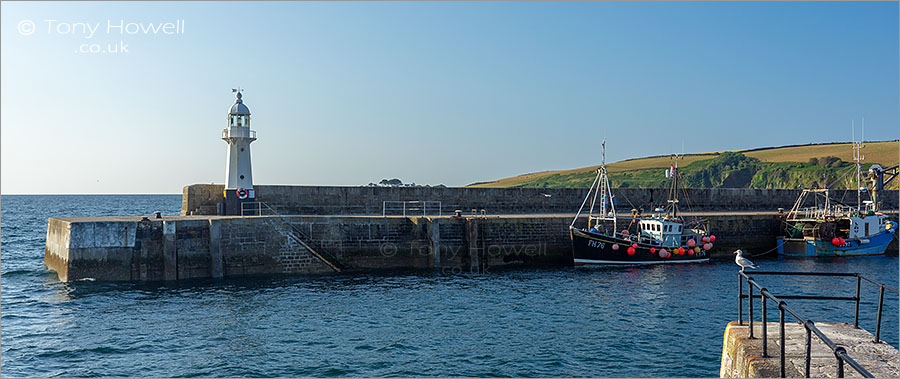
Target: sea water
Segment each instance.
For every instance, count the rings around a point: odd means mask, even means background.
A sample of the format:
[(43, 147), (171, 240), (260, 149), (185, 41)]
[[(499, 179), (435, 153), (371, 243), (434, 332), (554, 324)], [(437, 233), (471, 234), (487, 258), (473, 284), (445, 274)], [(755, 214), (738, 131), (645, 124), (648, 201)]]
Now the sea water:
[[(0, 276), (0, 371), (4, 377), (193, 377), (343, 377), (420, 376), (615, 377), (717, 377), (725, 325), (737, 317), (737, 266), (730, 260), (703, 264), (583, 269), (564, 268), (503, 270), (478, 275), (436, 271), (411, 271), (313, 276), (286, 276), (183, 281), (168, 283), (117, 283), (90, 281), (62, 283), (42, 264), (48, 216), (81, 216), (178, 214), (180, 195), (2, 196), (2, 200)], [(898, 281), (898, 257), (890, 255), (839, 259), (785, 259), (774, 256), (754, 258), (763, 270), (861, 272), (896, 288)], [(855, 279), (758, 277), (775, 294), (854, 295)], [(812, 320), (853, 322), (853, 302), (788, 301)], [(898, 346), (898, 298), (887, 292), (881, 338)], [(874, 332), (878, 288), (864, 283), (860, 325)], [(777, 320), (777, 312), (771, 311), (769, 320)]]

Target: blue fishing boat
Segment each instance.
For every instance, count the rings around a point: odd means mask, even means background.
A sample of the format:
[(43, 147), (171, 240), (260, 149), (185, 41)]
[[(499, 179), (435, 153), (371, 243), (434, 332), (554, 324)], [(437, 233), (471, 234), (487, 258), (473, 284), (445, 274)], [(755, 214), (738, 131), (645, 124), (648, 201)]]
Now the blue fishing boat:
[[(828, 189), (815, 189), (813, 190), (804, 190), (794, 207), (784, 218), (784, 234), (777, 238), (778, 254), (787, 256), (808, 257), (832, 257), (878, 255), (883, 254), (894, 237), (898, 224), (890, 220), (887, 215), (876, 210), (874, 202), (865, 200), (864, 207), (854, 207), (837, 204), (830, 199)], [(810, 194), (819, 199), (817, 206), (801, 207)]]
[[(898, 225), (878, 209), (880, 204), (874, 195), (880, 191), (883, 186), (883, 169), (876, 165), (869, 171), (873, 173), (873, 185), (872, 200), (862, 201), (862, 192), (870, 192), (860, 185), (862, 156), (859, 151), (863, 146), (861, 142), (854, 142), (854, 155), (857, 171), (857, 203), (854, 207), (831, 199), (829, 189), (804, 189), (789, 213), (783, 216), (784, 232), (782, 236), (777, 237), (777, 250), (779, 255), (799, 257), (836, 257), (878, 255), (884, 254), (895, 235)], [(887, 169), (897, 171), (897, 166)]]

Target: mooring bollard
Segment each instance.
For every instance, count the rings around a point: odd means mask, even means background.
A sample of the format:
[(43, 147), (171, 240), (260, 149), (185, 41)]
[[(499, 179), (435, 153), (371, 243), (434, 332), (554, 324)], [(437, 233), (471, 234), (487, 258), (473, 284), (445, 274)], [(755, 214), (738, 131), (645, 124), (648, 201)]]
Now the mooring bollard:
[(156, 211), (155, 213), (154, 211), (155, 217), (155, 218), (159, 219), (163, 218), (161, 216), (161, 211)]

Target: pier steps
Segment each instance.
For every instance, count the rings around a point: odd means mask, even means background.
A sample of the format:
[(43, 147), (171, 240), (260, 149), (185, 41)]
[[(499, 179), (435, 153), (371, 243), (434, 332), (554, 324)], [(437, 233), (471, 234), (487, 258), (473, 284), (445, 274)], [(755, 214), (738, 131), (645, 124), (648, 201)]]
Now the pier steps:
[[(769, 357), (762, 357), (762, 323), (754, 322), (754, 339), (748, 339), (749, 325), (745, 322), (743, 326), (731, 321), (726, 328), (723, 343), (720, 378), (780, 378), (780, 369), (779, 322), (767, 322), (768, 345), (767, 349)], [(849, 355), (877, 378), (900, 377), (900, 354), (896, 348), (882, 341), (876, 343), (872, 334), (862, 328), (854, 328), (851, 324), (822, 322), (814, 324), (836, 344), (845, 347)], [(803, 377), (805, 369), (806, 345), (806, 329), (797, 323), (786, 323), (785, 328), (785, 343), (786, 377)], [(813, 334), (811, 352), (810, 377), (819, 378), (837, 377), (837, 363), (833, 352)], [(849, 366), (845, 364), (844, 377), (863, 377)]]

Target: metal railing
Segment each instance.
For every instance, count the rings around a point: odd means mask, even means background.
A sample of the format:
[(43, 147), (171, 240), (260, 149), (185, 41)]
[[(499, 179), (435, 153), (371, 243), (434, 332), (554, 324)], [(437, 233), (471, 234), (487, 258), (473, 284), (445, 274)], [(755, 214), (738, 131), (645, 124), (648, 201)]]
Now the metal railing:
[(222, 138), (246, 138), (255, 139), (257, 138), (257, 134), (256, 130), (253, 130), (246, 127), (231, 127), (223, 129), (222, 134)]
[(856, 212), (858, 208), (842, 205), (833, 205), (827, 208), (819, 207), (808, 207), (797, 209), (790, 219), (819, 219), (823, 218), (827, 215), (838, 217), (845, 216), (849, 216)]
[(397, 213), (401, 214), (402, 216), (415, 215), (429, 216), (429, 212), (437, 212), (436, 215), (441, 217), (442, 213), (442, 205), (440, 201), (426, 201), (417, 200), (413, 201), (383, 201), (383, 217)]
[[(784, 299), (821, 300), (855, 301), (854, 318), (854, 327), (859, 329), (859, 311), (861, 282), (865, 280), (880, 287), (880, 293), (876, 326), (875, 343), (880, 342), (880, 333), (885, 289), (898, 294), (897, 290), (857, 273), (779, 272), (769, 272), (757, 271), (753, 275), (817, 276), (838, 277), (856, 277), (856, 295), (852, 297), (840, 296), (789, 295), (776, 297), (744, 272), (739, 273), (738, 309), (739, 313), (738, 323), (743, 326), (743, 298), (748, 300), (749, 339), (755, 339), (753, 331), (753, 298), (753, 287), (757, 288), (762, 307), (762, 357), (768, 357), (767, 310), (767, 303), (769, 299), (779, 306), (780, 377), (786, 377), (785, 366), (785, 311), (794, 317), (806, 330), (804, 378), (810, 378), (811, 350), (812, 334), (814, 334), (831, 349), (837, 361), (837, 377), (844, 378), (844, 364), (847, 364), (863, 376), (869, 378), (875, 377), (851, 357), (847, 353), (845, 348), (832, 342), (815, 324), (812, 320), (805, 318), (786, 305)], [(746, 279), (749, 294), (743, 295), (743, 284)]]
[(274, 207), (266, 203), (257, 201), (257, 202), (241, 202), (241, 216), (280, 216), (282, 214), (274, 209)]

